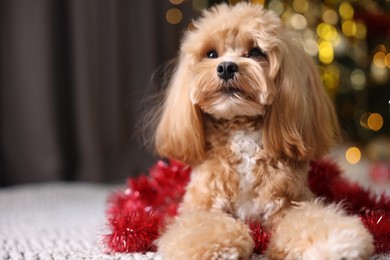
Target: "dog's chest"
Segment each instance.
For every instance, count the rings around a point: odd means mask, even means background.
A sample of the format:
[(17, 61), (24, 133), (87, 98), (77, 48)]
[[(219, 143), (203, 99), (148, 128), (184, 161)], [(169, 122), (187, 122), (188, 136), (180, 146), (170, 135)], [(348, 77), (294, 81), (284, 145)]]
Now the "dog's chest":
[(256, 156), (262, 148), (261, 139), (261, 131), (258, 130), (254, 131), (247, 131), (239, 130), (232, 133), (230, 140), (230, 149), (233, 153), (239, 160), (239, 164), (236, 166), (236, 170), (240, 177), (240, 186), (245, 185), (245, 186), (249, 185), (254, 182), (253, 170), (256, 164)]
[(239, 163), (233, 167), (236, 173), (239, 177), (239, 183), (237, 197), (235, 203), (235, 210), (234, 215), (241, 219), (257, 218), (262, 217), (267, 218), (268, 215), (272, 213), (275, 208), (275, 204), (272, 202), (268, 202), (264, 204), (260, 204), (253, 192), (255, 188), (256, 183), (258, 183), (259, 173), (257, 169), (257, 160), (262, 149), (261, 130), (257, 130), (255, 131), (237, 131), (232, 134), (230, 140), (230, 148)]

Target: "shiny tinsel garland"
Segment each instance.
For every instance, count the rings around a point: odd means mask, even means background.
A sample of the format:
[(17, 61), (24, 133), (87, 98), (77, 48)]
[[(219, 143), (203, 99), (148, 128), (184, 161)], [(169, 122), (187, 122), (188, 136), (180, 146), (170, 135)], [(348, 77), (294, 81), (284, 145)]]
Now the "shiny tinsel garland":
[[(129, 179), (125, 190), (111, 194), (108, 204), (107, 217), (110, 234), (105, 235), (103, 241), (109, 252), (138, 252), (157, 251), (153, 241), (157, 239), (167, 220), (177, 214), (177, 208), (185, 191), (185, 187), (188, 182), (191, 171), (189, 167), (174, 161), (167, 162), (159, 161), (150, 169), (149, 176), (143, 176)], [(343, 203), (345, 209), (351, 214), (358, 214), (362, 221), (374, 236), (376, 253), (385, 253), (390, 251), (390, 198), (385, 195), (377, 196), (372, 194), (356, 184), (348, 182), (341, 176), (341, 172), (336, 164), (328, 160), (319, 160), (311, 163), (311, 168), (309, 174), (309, 186), (313, 193), (324, 198), (329, 202)], [(261, 254), (266, 250), (270, 236), (258, 223), (249, 223), (255, 243), (254, 253)]]

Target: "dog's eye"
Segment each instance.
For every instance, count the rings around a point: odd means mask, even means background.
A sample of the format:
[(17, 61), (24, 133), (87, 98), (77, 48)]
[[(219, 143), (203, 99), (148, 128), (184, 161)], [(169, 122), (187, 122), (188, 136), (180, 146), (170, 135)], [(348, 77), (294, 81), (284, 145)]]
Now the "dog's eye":
[(207, 52), (206, 56), (211, 59), (213, 59), (218, 58), (218, 54), (215, 50), (211, 50)]
[(250, 58), (261, 58), (266, 57), (266, 56), (265, 52), (260, 49), (261, 48), (255, 47), (253, 48), (252, 49), (248, 51), (247, 57)]

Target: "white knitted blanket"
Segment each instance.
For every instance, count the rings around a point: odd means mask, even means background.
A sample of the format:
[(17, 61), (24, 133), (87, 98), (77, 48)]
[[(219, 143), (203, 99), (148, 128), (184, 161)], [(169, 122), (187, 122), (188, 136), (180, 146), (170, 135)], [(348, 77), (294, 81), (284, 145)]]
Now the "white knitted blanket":
[[(10, 259), (14, 260), (23, 259), (77, 259), (131, 260), (162, 259), (156, 253), (139, 254), (105, 254), (101, 239), (103, 234), (107, 233), (105, 216), (106, 200), (109, 193), (117, 188), (109, 186), (86, 184), (53, 183), (49, 184), (29, 185), (0, 189), (0, 259)], [(386, 256), (376, 256), (372, 259), (390, 259)], [(253, 256), (252, 259), (260, 259), (260, 256)]]
[(105, 226), (105, 211), (107, 195), (115, 188), (105, 186), (82, 184), (57, 184), (52, 184), (21, 186), (12, 188), (0, 189), (0, 259), (56, 259), (123, 259), (127, 260), (134, 259), (140, 260), (153, 259), (161, 258), (154, 253), (142, 254), (105, 254), (101, 241), (102, 235), (106, 233)]

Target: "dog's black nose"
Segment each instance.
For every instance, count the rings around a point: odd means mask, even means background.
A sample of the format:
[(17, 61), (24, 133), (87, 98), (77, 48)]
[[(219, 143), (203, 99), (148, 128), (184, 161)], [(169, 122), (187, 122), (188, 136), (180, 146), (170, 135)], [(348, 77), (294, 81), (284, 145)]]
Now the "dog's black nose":
[(221, 62), (217, 67), (217, 73), (220, 79), (227, 80), (233, 78), (235, 73), (237, 72), (239, 67), (236, 63), (232, 62)]

